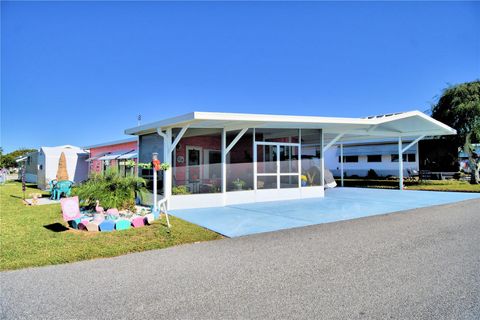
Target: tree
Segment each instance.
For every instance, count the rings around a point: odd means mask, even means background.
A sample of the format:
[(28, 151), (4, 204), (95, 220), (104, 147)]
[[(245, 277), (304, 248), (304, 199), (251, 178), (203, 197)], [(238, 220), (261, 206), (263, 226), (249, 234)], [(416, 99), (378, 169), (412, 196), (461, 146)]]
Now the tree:
[(19, 148), (19, 149), (14, 151), (8, 154), (15, 158), (26, 155), (26, 154), (31, 152), (38, 151), (35, 149)]
[(15, 161), (17, 157), (24, 156), (24, 155), (30, 152), (36, 151), (35, 149), (31, 149), (21, 148), (12, 152), (7, 154), (3, 154), (3, 148), (0, 147), (0, 167), (10, 168), (19, 166), (17, 165), (19, 164)]
[(63, 151), (60, 156), (57, 173), (56, 176), (57, 181), (69, 180), (67, 169), (67, 166), (66, 157)]
[(446, 138), (454, 142), (457, 147), (468, 154), (471, 173), (471, 183), (476, 184), (480, 183), (479, 171), (480, 167), (479, 156), (475, 153), (475, 149), (472, 144), (480, 142), (480, 80), (464, 83), (446, 88), (443, 92), (437, 103), (432, 108), (432, 117), (448, 125), (457, 130), (457, 135)]

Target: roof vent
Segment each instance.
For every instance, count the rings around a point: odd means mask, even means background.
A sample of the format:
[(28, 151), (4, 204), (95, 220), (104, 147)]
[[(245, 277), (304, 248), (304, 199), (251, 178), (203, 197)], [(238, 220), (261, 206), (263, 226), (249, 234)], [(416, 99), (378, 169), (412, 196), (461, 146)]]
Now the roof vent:
[(385, 118), (390, 117), (396, 115), (402, 114), (405, 112), (399, 112), (395, 113), (385, 114), (380, 115), (376, 115), (364, 117), (364, 119), (370, 119)]

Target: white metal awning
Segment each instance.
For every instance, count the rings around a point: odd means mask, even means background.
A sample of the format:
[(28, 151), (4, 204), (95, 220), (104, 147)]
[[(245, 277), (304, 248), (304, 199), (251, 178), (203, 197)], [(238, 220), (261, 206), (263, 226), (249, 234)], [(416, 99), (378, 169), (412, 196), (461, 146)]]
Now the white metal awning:
[(280, 128), (323, 129), (326, 142), (342, 134), (341, 138), (335, 141), (339, 143), (343, 141), (378, 139), (378, 137), (407, 137), (453, 135), (457, 132), (448, 126), (430, 117), (419, 111), (412, 111), (402, 113), (360, 118), (342, 118), (307, 116), (272, 115), (256, 114), (223, 113), (203, 112), (194, 112), (184, 115), (147, 124), (125, 130), (125, 134), (136, 135), (142, 135), (155, 132), (159, 129), (178, 128), (187, 126), (191, 128), (224, 128), (228, 130), (240, 130), (246, 128)]
[(130, 159), (137, 158), (137, 153), (136, 151), (133, 151), (129, 152), (118, 157), (118, 159)]
[(85, 160), (87, 161), (100, 160), (98, 159), (106, 154), (108, 153), (102, 153), (100, 154), (96, 155), (98, 156), (91, 157)]
[(98, 160), (113, 160), (117, 159), (121, 156), (129, 152), (130, 151), (125, 150), (121, 151), (111, 152), (104, 155), (97, 159)]

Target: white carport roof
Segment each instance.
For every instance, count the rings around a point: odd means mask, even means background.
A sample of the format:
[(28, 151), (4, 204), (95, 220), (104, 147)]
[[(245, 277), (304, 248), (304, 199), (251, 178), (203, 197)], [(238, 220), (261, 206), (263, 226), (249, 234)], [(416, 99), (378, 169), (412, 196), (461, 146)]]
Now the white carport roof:
[[(224, 128), (228, 130), (237, 130), (245, 128), (299, 128), (310, 129), (314, 128), (323, 129), (326, 141), (335, 138), (335, 141), (367, 140), (376, 139), (380, 137), (408, 137), (453, 135), (457, 132), (450, 127), (430, 117), (419, 111), (411, 111), (400, 113), (360, 118), (344, 118), (309, 116), (276, 115), (256, 114), (227, 113), (205, 112), (195, 112), (139, 126), (125, 130), (125, 134), (136, 135), (142, 135), (156, 132), (158, 128), (164, 130), (169, 128), (189, 126), (189, 128)], [(343, 134), (340, 139), (339, 134)]]

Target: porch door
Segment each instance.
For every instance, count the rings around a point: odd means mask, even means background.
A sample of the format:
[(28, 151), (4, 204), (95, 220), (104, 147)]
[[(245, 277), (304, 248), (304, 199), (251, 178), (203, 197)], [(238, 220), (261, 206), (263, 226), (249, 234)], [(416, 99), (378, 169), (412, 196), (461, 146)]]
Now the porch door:
[(186, 149), (186, 163), (187, 167), (186, 174), (186, 178), (187, 182), (192, 183), (198, 183), (201, 177), (200, 167), (201, 159), (201, 147), (187, 146)]
[(300, 145), (296, 143), (256, 142), (255, 145), (256, 150), (254, 160), (257, 166), (256, 175), (255, 177), (257, 189), (270, 189), (299, 188), (300, 171), (298, 158)]

